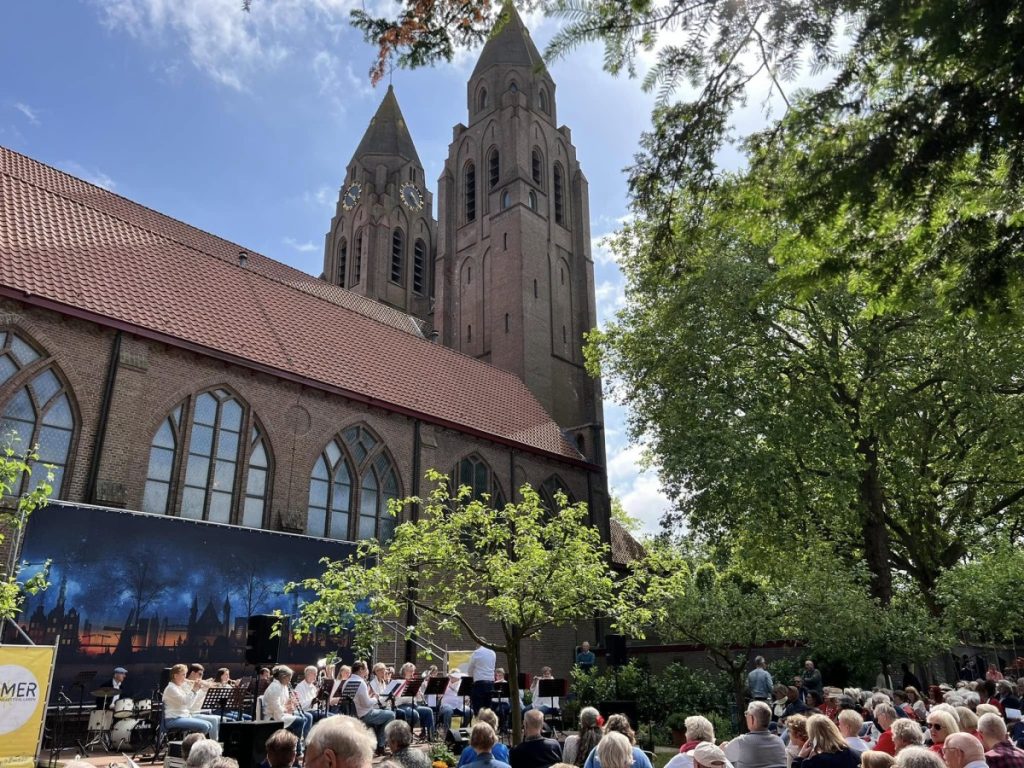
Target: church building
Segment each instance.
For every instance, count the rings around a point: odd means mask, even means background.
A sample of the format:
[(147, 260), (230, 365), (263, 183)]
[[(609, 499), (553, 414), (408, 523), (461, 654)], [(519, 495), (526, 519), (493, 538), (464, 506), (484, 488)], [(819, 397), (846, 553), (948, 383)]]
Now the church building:
[[(39, 462), (55, 466), (55, 498), (193, 519), (352, 541), (391, 535), (387, 500), (422, 493), (423, 472), (433, 467), (503, 503), (528, 481), (550, 500), (556, 488), (589, 505), (591, 522), (608, 542), (626, 540), (610, 520), (600, 383), (583, 368), (583, 335), (595, 325), (595, 290), (590, 245), (588, 190), (568, 128), (557, 123), (556, 87), (514, 6), (508, 3), (467, 84), (467, 120), (457, 125), (436, 190), (438, 219), (432, 218), (434, 196), (393, 90), (390, 86), (344, 172), (336, 210), (326, 233), (323, 274), (316, 278), (0, 146), (0, 432), (39, 446)], [(210, 603), (188, 631), (225, 634), (232, 622)], [(571, 659), (572, 635), (556, 653)]]

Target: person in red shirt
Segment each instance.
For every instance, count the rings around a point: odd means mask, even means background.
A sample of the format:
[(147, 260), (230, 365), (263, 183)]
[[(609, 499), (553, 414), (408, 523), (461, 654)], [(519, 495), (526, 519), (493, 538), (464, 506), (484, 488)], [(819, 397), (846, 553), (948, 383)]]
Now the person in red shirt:
[(895, 756), (896, 750), (891, 731), (891, 727), (893, 723), (897, 718), (897, 714), (894, 708), (889, 704), (877, 704), (873, 711), (874, 719), (877, 726), (882, 732), (873, 749), (890, 755)]

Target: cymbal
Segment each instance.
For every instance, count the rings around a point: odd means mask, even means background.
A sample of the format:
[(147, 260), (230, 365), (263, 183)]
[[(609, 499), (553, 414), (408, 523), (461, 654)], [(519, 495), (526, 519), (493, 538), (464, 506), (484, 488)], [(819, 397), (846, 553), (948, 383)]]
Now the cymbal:
[(112, 696), (120, 693), (119, 689), (110, 686), (98, 688), (90, 692), (91, 696), (99, 698)]

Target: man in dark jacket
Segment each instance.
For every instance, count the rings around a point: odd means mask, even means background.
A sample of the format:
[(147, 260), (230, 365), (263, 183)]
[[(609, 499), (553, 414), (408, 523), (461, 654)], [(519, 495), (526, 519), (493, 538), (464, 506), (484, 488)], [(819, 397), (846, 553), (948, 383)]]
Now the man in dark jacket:
[(561, 745), (555, 740), (543, 737), (544, 714), (538, 710), (531, 710), (526, 712), (523, 719), (524, 739), (521, 743), (511, 749), (509, 753), (511, 768), (546, 768), (562, 761)]

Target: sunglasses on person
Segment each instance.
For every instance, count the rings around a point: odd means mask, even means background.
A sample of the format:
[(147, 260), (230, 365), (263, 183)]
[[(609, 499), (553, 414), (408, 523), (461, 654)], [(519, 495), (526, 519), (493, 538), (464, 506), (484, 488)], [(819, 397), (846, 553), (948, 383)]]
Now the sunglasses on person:
[(943, 725), (939, 723), (928, 723), (928, 728), (932, 730), (941, 730), (943, 729)]

